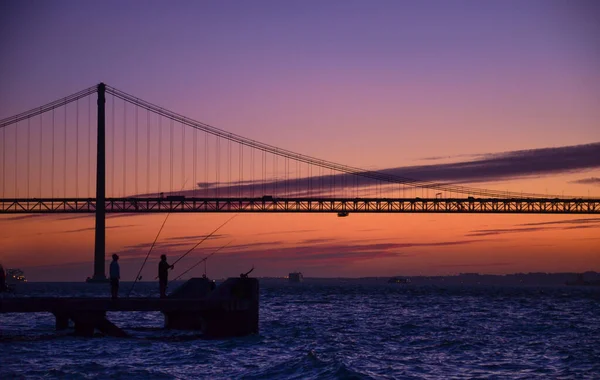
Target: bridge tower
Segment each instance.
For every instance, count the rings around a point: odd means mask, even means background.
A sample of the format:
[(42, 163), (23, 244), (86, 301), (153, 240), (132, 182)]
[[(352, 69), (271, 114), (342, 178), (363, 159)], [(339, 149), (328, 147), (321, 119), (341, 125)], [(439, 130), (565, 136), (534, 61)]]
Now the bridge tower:
[(105, 177), (105, 93), (106, 87), (104, 83), (100, 83), (97, 87), (97, 159), (96, 182), (95, 239), (94, 264), (94, 272), (93, 277), (87, 282), (104, 283), (108, 281), (105, 272)]

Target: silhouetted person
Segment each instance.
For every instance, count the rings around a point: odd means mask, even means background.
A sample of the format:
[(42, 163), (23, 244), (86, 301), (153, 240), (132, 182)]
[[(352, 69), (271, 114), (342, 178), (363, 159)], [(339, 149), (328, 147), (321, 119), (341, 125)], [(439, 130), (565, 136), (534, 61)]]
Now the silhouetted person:
[(240, 276), (242, 278), (248, 278), (248, 276), (254, 269), (254, 265), (249, 271), (245, 273), (241, 273)]
[(168, 281), (168, 270), (174, 268), (174, 265), (169, 265), (166, 260), (166, 255), (163, 254), (159, 263), (158, 270), (159, 283), (160, 293), (160, 298), (166, 298), (166, 292)]
[(120, 275), (120, 268), (118, 262), (119, 257), (117, 254), (113, 254), (112, 257), (113, 260), (110, 265), (109, 276), (110, 274), (111, 297), (113, 300), (118, 298), (118, 294)]

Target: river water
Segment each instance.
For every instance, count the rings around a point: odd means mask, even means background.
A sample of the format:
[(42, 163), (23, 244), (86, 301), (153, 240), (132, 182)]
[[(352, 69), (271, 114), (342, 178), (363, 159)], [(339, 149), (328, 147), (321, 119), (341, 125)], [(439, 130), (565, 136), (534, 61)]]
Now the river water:
[[(260, 331), (259, 335), (223, 340), (205, 340), (196, 332), (168, 331), (162, 329), (163, 319), (161, 313), (108, 313), (108, 318), (133, 336), (125, 339), (107, 337), (83, 338), (72, 336), (69, 331), (54, 331), (54, 317), (49, 314), (0, 314), (0, 378), (141, 378), (145, 379), (248, 378), (282, 379), (393, 378), (600, 378), (600, 288), (554, 287), (428, 286), (387, 284), (383, 281), (366, 283), (356, 280), (309, 281), (299, 284), (270, 280), (261, 281)], [(18, 296), (107, 296), (107, 286), (76, 283), (28, 283), (19, 285)], [(135, 286), (134, 296), (158, 296), (157, 284), (142, 283)], [(131, 284), (124, 283), (121, 292), (126, 293)]]

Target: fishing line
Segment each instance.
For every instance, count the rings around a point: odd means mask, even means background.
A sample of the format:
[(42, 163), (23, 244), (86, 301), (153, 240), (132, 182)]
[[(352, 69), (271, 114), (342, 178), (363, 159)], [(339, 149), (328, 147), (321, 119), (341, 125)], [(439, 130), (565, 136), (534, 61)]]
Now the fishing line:
[(178, 280), (180, 278), (194, 268), (202, 263), (207, 261), (208, 259), (209, 258), (221, 250), (225, 248), (231, 244), (234, 240), (233, 240), (217, 249), (196, 263), (188, 269), (172, 280), (170, 282)]
[(225, 222), (218, 227), (208, 235), (190, 249), (179, 258), (172, 264), (171, 265), (173, 266), (196, 248), (202, 243), (206, 240), (212, 236), (219, 230), (227, 224), (236, 217), (239, 215), (237, 214), (236, 214), (230, 218)]
[[(171, 211), (169, 211), (166, 216), (153, 242), (148, 253), (147, 254), (142, 265), (137, 274), (133, 284), (127, 295), (128, 299), (130, 295), (134, 288), (137, 281), (141, 279), (140, 275), (149, 257), (149, 256), (153, 249), (168, 219), (171, 214)], [(186, 183), (187, 183), (187, 179), (182, 187), (181, 192), (184, 188)]]

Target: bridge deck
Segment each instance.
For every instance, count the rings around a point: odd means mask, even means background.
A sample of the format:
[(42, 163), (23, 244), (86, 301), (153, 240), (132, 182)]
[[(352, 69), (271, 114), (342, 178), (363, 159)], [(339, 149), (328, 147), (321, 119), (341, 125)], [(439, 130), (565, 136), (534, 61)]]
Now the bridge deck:
[(240, 307), (241, 305), (233, 305), (233, 301), (229, 300), (189, 299), (131, 298), (122, 298), (115, 300), (108, 298), (86, 298), (64, 297), (16, 297), (14, 298), (4, 298), (0, 299), (0, 313), (17, 313), (40, 312), (62, 313), (63, 312), (95, 312), (118, 311), (161, 311), (166, 312), (175, 311), (190, 312), (219, 309), (232, 309), (236, 306)]
[[(105, 204), (107, 213), (210, 213), (214, 212), (259, 213), (495, 213), (542, 214), (600, 214), (600, 199), (547, 198), (511, 198), (507, 199), (491, 198), (319, 198), (278, 198), (274, 197), (252, 198), (201, 198), (183, 197), (179, 200), (170, 200), (166, 198), (151, 198), (129, 197), (127, 198), (107, 198)], [(96, 213), (96, 198), (74, 198), (30, 199), (16, 198), (14, 199), (0, 199), (0, 214), (33, 213)]]

